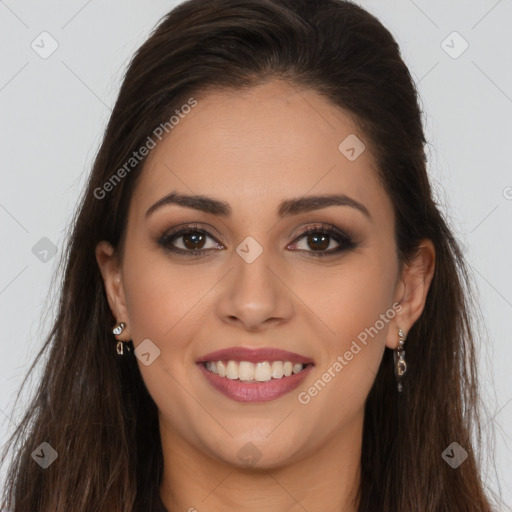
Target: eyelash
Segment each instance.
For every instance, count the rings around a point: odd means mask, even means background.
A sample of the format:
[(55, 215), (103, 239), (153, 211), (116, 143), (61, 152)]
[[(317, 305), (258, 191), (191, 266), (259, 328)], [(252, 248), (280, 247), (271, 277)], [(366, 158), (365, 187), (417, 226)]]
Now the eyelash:
[[(329, 224), (323, 224), (320, 226), (311, 226), (304, 230), (296, 237), (292, 243), (295, 243), (305, 236), (316, 234), (325, 235), (333, 239), (340, 245), (337, 248), (322, 252), (316, 251), (305, 251), (303, 252), (311, 253), (313, 257), (324, 257), (340, 253), (349, 250), (354, 249), (358, 244), (353, 241), (352, 236)], [(207, 230), (201, 228), (197, 225), (189, 225), (179, 229), (164, 234), (158, 239), (158, 244), (164, 248), (168, 252), (180, 255), (197, 256), (206, 254), (207, 252), (216, 249), (196, 250), (183, 250), (172, 247), (171, 242), (186, 234), (197, 232), (212, 238), (218, 243), (214, 236)]]

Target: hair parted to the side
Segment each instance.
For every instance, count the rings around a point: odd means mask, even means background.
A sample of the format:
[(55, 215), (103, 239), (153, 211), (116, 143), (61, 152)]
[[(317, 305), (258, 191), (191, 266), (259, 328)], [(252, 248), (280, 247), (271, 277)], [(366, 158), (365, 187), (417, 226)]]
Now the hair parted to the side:
[[(402, 394), (397, 393), (391, 350), (387, 350), (365, 405), (359, 512), (479, 512), (491, 510), (481, 478), (478, 459), (472, 447), (480, 441), (479, 400), (471, 306), (470, 279), (460, 250), (433, 197), (426, 170), (423, 129), (415, 86), (392, 35), (374, 16), (352, 3), (340, 0), (188, 0), (167, 14), (131, 60), (75, 218), (69, 242), (61, 261), (64, 268), (60, 301), (55, 323), (33, 365), (47, 352), (42, 378), (33, 400), (8, 444), (14, 452), (2, 505), (15, 512), (129, 512), (134, 505), (148, 511), (162, 475), (163, 462), (156, 406), (144, 385), (134, 356), (118, 358), (111, 329), (115, 321), (109, 309), (95, 255), (95, 244), (106, 239), (121, 251), (130, 199), (144, 163), (144, 159), (101, 199), (95, 194), (161, 124), (190, 97), (199, 98), (213, 88), (242, 89), (274, 79), (283, 79), (295, 88), (310, 88), (353, 116), (367, 137), (378, 166), (379, 176), (395, 207), (397, 254), (402, 263), (414, 254), (422, 237), (432, 239), (436, 252), (436, 267), (423, 314), (407, 335), (406, 354), (408, 367)], [(453, 440), (465, 447), (469, 457), (458, 469), (451, 468), (440, 455)], [(58, 459), (45, 471), (30, 456), (44, 440), (58, 452)]]

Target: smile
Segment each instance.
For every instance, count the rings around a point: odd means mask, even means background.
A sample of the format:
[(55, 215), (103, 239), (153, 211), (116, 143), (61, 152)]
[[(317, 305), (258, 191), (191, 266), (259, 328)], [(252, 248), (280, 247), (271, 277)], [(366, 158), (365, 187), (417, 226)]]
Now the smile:
[(238, 361), (231, 360), (227, 361), (208, 361), (204, 363), (207, 370), (223, 378), (248, 382), (266, 382), (272, 379), (280, 379), (284, 377), (288, 377), (293, 374), (297, 374), (305, 368), (306, 364), (296, 363), (295, 364), (290, 361), (263, 361), (255, 363), (247, 361)]
[(301, 384), (314, 367), (314, 362), (310, 357), (300, 354), (273, 347), (263, 347), (257, 348), (238, 346), (233, 346), (206, 354), (196, 361), (197, 366), (210, 385), (217, 391), (234, 401), (251, 403), (264, 402), (277, 399), (291, 392)]

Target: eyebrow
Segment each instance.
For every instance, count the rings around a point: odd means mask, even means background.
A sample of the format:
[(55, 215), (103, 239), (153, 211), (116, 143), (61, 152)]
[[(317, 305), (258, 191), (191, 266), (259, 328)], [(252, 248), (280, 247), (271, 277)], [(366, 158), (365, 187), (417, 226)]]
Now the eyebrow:
[[(306, 196), (284, 200), (280, 204), (278, 208), (278, 216), (281, 218), (332, 206), (347, 206), (356, 209), (361, 212), (371, 220), (371, 216), (367, 208), (360, 202), (350, 197), (343, 194), (330, 194), (328, 195), (320, 195)], [(173, 204), (188, 208), (223, 217), (230, 217), (232, 213), (231, 206), (226, 202), (203, 195), (188, 195), (175, 192), (171, 192), (149, 207), (145, 214), (146, 218), (157, 210), (166, 205)]]

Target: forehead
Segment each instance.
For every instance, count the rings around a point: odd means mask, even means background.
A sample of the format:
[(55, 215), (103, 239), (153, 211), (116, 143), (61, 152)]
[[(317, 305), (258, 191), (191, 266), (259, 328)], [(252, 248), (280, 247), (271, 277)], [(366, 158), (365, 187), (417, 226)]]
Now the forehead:
[[(377, 177), (374, 161), (369, 149), (370, 143), (349, 114), (317, 93), (276, 80), (244, 91), (233, 90), (209, 93), (196, 97), (197, 103), (187, 114), (182, 114), (170, 133), (149, 154), (132, 201), (140, 212), (171, 191), (212, 196), (230, 203), (234, 211), (243, 214), (270, 208), (272, 203), (277, 204), (284, 198), (303, 196), (309, 194), (341, 193), (352, 196), (379, 215), (392, 212), (389, 200)], [(347, 146), (355, 147), (357, 159), (353, 159), (353, 152), (346, 153)], [(366, 147), (358, 157), (363, 143)]]

